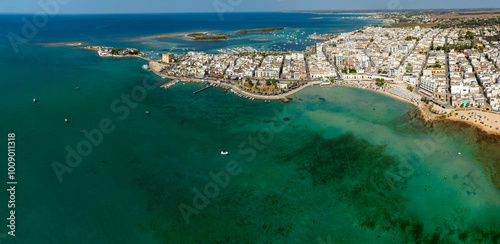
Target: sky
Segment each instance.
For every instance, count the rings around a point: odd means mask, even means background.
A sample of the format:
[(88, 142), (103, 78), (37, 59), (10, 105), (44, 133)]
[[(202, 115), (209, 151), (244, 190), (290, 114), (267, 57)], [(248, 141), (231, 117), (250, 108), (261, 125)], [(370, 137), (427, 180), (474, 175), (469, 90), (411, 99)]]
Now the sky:
[(47, 12), (51, 11), (55, 13), (65, 14), (86, 13), (90, 14), (109, 13), (169, 13), (192, 12), (260, 12), (279, 11), (322, 10), (375, 10), (418, 9), (483, 8), (500, 8), (500, 0), (340, 0), (307, 0), (303, 1), (299, 0), (0, 0), (0, 13), (28, 13)]

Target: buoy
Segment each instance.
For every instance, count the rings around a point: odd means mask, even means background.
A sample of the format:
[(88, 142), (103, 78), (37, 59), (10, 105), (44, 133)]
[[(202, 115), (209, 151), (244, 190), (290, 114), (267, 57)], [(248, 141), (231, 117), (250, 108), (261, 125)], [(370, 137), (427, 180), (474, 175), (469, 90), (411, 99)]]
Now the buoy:
[(378, 96), (377, 99), (380, 99)]

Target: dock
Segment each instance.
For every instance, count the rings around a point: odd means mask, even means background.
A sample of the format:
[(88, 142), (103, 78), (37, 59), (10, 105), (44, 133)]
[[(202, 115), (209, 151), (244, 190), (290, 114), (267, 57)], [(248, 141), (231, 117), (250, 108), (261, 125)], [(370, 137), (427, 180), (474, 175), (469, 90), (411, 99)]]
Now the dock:
[(167, 89), (178, 83), (178, 80), (174, 80), (176, 81), (173, 81), (166, 83), (162, 85), (161, 84), (161, 88)]
[(196, 94), (207, 89), (212, 87), (212, 85), (207, 85), (207, 86), (192, 93), (195, 94)]

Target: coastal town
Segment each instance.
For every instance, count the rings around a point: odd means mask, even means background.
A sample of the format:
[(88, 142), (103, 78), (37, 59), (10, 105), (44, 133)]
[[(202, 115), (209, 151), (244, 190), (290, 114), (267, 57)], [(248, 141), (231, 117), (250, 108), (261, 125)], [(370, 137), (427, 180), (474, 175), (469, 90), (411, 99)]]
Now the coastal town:
[(500, 26), (487, 27), (471, 29), (449, 29), (422, 28), (417, 26), (413, 28), (400, 28), (366, 27), (356, 31), (340, 34), (333, 38), (309, 47), (304, 52), (276, 53), (261, 53), (251, 48), (245, 48), (237, 52), (228, 52), (220, 54), (209, 54), (202, 52), (189, 52), (185, 54), (164, 53), (161, 60), (155, 61), (154, 68), (162, 76), (176, 78), (216, 79), (230, 81), (258, 94), (282, 94), (289, 88), (319, 80), (324, 84), (333, 83), (338, 80), (369, 81), (393, 84), (405, 84), (408, 90), (428, 99), (443, 108), (472, 107), (479, 108), (483, 107), (498, 111), (500, 107), (500, 89), (498, 67), (500, 60), (500, 47), (499, 40), (489, 41), (500, 33)]
[[(425, 28), (426, 22), (436, 20), (427, 15), (416, 15), (408, 18), (422, 24), (408, 27), (395, 27), (383, 25), (367, 26), (351, 32), (320, 35), (312, 34), (309, 39), (323, 39), (303, 50), (291, 52), (263, 51), (248, 47), (218, 50), (219, 54), (192, 51), (185, 53), (162, 53), (160, 59), (153, 60), (143, 57), (137, 49), (120, 49), (105, 47), (86, 47), (97, 51), (99, 56), (108, 57), (121, 57), (134, 56), (150, 61), (146, 67), (162, 78), (211, 82), (233, 90), (249, 98), (266, 99), (282, 99), (301, 88), (313, 85), (329, 86), (334, 85), (348, 85), (380, 91), (418, 105), (424, 106), (433, 113), (451, 115), (453, 111), (461, 109), (479, 109), (489, 111), (500, 111), (500, 74), (498, 70), (500, 63), (500, 24), (488, 25), (463, 25), (467, 27), (451, 27), (449, 20), (443, 21), (449, 25), (443, 24)], [(272, 29), (268, 31), (281, 31), (281, 29)]]

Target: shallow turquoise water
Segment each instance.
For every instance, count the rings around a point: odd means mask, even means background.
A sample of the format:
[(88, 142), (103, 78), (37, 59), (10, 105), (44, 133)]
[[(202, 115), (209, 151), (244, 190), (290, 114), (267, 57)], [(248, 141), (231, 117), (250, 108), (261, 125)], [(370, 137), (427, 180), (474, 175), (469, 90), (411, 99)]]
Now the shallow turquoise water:
[[(292, 103), (248, 101), (214, 87), (193, 96), (192, 91), (202, 88), (203, 84), (179, 84), (168, 90), (157, 88), (138, 94), (145, 78), (149, 84), (161, 84), (162, 80), (141, 69), (143, 61), (132, 59), (100, 59), (91, 52), (70, 48), (53, 48), (31, 45), (29, 54), (8, 55), (2, 60), (0, 90), (0, 129), (2, 136), (15, 131), (17, 146), (16, 238), (8, 238), (7, 243), (222, 243), (329, 243), (393, 243), (441, 241), (445, 243), (496, 243), (499, 237), (500, 194), (498, 186), (498, 138), (488, 137), (467, 126), (445, 123), (425, 124), (416, 117), (410, 105), (370, 91), (344, 87), (308, 88), (292, 96)], [(76, 149), (103, 120), (108, 118), (115, 130), (103, 137), (71, 172), (63, 173), (61, 182), (53, 169), (54, 161), (68, 166), (66, 146)], [(128, 116), (123, 109), (122, 95), (145, 95), (128, 106)], [(7, 208), (2, 204), (1, 215), (5, 220)], [(0, 201), (6, 203), (8, 195), (2, 193)], [(228, 156), (219, 155), (221, 150), (230, 151)], [(197, 190), (210, 197), (197, 196)], [(211, 173), (222, 177), (215, 180)], [(35, 96), (39, 103), (31, 102)]]
[[(299, 243), (330, 239), (335, 243), (373, 242), (398, 243), (409, 241), (430, 240), (435, 232), (440, 239), (451, 242), (460, 241), (460, 233), (468, 233), (464, 240), (498, 238), (499, 193), (474, 156), (475, 146), (462, 141), (467, 135), (446, 134), (444, 129), (425, 127), (405, 116), (411, 107), (394, 99), (367, 91), (350, 88), (309, 88), (294, 96), (291, 104), (248, 101), (214, 88), (196, 95), (191, 94), (202, 84), (180, 84), (168, 90), (154, 89), (123, 121), (107, 107), (112, 99), (99, 100), (99, 94), (87, 93), (85, 104), (74, 104), (72, 109), (62, 110), (57, 100), (51, 102), (40, 99), (38, 105), (26, 100), (26, 109), (37, 119), (19, 118), (18, 125), (9, 124), (9, 130), (17, 133), (18, 142), (19, 212), (18, 217), (19, 243), (45, 242), (52, 243), (77, 239), (86, 242), (160, 243), (169, 242), (258, 242)], [(86, 137), (78, 131), (97, 128), (100, 119), (108, 117), (116, 127), (114, 132), (104, 136), (102, 144), (95, 148), (73, 172), (64, 174), (63, 182), (59, 182), (50, 164), (54, 161), (65, 163), (66, 144), (74, 148)], [(203, 192), (207, 184), (215, 182), (208, 173), (223, 171), (232, 160), (238, 162), (242, 172), (229, 178), (228, 187), (220, 188), (206, 207), (189, 216), (187, 225), (179, 208), (180, 203), (193, 207), (194, 187)], [(131, 89), (134, 82), (116, 83), (108, 90), (117, 97)], [(81, 84), (81, 89), (64, 99), (68, 105), (87, 89)], [(70, 123), (66, 125), (61, 118), (76, 111)], [(119, 62), (112, 65), (126, 67), (135, 61)], [(230, 151), (229, 157), (218, 154), (221, 149)], [(430, 133), (437, 133), (442, 139), (434, 139)], [(431, 146), (420, 147), (422, 141)], [(249, 137), (256, 138), (255, 145)]]

